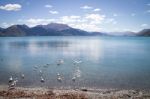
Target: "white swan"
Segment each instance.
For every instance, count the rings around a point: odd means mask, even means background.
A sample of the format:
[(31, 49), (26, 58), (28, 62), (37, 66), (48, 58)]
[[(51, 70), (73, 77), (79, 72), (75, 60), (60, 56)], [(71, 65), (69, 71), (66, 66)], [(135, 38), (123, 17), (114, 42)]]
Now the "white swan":
[(60, 76), (59, 72), (58, 74), (57, 72), (57, 76)]
[(72, 80), (74, 83), (76, 79), (75, 75), (73, 78), (72, 76)]
[(62, 78), (59, 76), (57, 79), (58, 82), (62, 82)]
[(77, 64), (79, 64), (83, 62), (80, 60), (76, 60), (72, 63)]
[(19, 80), (15, 80), (8, 86), (11, 87), (15, 87), (18, 81)]
[(9, 88), (12, 89), (10, 88), (15, 88), (15, 86), (16, 86), (18, 81), (16, 77), (15, 80), (11, 80), (13, 81), (9, 83)]
[(21, 78), (24, 79), (25, 77), (25, 75), (23, 74), (21, 74)]
[(61, 59), (59, 61), (58, 59), (57, 65), (60, 65), (64, 63), (64, 61), (65, 60)]
[(13, 80), (12, 76), (10, 76), (9, 81), (10, 82), (14, 81)]
[(45, 81), (43, 77), (41, 75), (41, 82), (44, 83)]
[(57, 80), (58, 82), (62, 82), (62, 77), (58, 72), (57, 74)]

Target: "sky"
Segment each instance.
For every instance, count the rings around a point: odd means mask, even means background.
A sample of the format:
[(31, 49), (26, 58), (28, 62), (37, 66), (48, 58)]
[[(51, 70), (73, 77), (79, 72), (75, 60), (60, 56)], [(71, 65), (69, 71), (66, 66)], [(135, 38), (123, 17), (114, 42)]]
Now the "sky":
[(150, 28), (150, 0), (0, 0), (0, 27), (6, 28), (12, 25), (17, 24), (25, 24), (31, 27), (41, 24), (45, 25), (51, 23), (60, 23), (67, 24), (72, 27), (88, 31), (96, 31), (100, 32), (103, 31), (107, 32), (126, 31), (131, 31), (136, 32), (146, 28)]

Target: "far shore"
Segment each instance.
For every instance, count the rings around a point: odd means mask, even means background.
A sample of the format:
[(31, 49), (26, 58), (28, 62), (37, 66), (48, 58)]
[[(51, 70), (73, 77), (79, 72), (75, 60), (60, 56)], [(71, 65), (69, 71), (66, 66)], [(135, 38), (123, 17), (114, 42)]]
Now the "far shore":
[(13, 89), (9, 89), (8, 86), (0, 86), (0, 99), (7, 98), (14, 98), (21, 99), (19, 98), (26, 99), (45, 99), (150, 99), (150, 90), (126, 90), (108, 89), (88, 89), (84, 88), (78, 89), (61, 89), (43, 88), (33, 88), (17, 87)]

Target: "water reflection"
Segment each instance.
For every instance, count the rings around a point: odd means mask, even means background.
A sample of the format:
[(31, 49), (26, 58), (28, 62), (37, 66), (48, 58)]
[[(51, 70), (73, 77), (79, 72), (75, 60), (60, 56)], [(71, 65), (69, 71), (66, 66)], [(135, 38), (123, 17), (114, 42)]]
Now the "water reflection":
[(63, 40), (59, 39), (61, 40), (46, 40), (42, 41), (38, 40), (20, 41), (11, 41), (6, 43), (5, 46), (2, 46), (0, 47), (6, 50), (7, 48), (8, 52), (10, 49), (15, 50), (24, 50), (28, 52), (28, 54), (32, 55), (45, 54), (49, 55), (51, 53), (49, 52), (60, 54), (64, 56), (71, 57), (78, 57), (85, 56), (89, 58), (90, 60), (97, 61), (100, 57), (102, 49), (101, 48), (101, 41), (99, 40), (87, 39), (89, 40), (79, 40), (81, 39), (73, 40)]
[(63, 54), (67, 56), (75, 57), (82, 56), (86, 57), (91, 60), (94, 61), (100, 60), (99, 59), (102, 53), (100, 52), (102, 51), (101, 44), (101, 40), (95, 40), (89, 39), (87, 40), (75, 40), (77, 41), (73, 43), (75, 44), (73, 44), (66, 49), (63, 50)]
[(36, 47), (55, 47), (53, 48), (62, 47), (66, 47), (71, 43), (67, 41), (21, 41), (19, 42), (9, 42), (8, 45), (12, 48), (27, 48), (31, 46)]

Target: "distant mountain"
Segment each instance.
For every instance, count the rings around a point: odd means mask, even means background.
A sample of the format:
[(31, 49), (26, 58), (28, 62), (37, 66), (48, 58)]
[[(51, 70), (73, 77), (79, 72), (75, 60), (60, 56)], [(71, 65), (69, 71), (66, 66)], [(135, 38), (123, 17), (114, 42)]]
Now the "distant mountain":
[(125, 31), (127, 32), (123, 32), (123, 36), (136, 36), (136, 33), (135, 32)]
[(4, 29), (2, 28), (0, 28), (0, 34), (2, 35)]
[(65, 24), (51, 23), (47, 25), (38, 25), (34, 27), (29, 27), (26, 25), (13, 25), (9, 27), (4, 29), (5, 28), (0, 28), (0, 36), (150, 36), (150, 29), (146, 29), (139, 32), (140, 33), (128, 32), (113, 32), (109, 33), (99, 32), (89, 32), (82, 30), (73, 28)]
[(145, 29), (137, 33), (137, 36), (150, 36), (150, 29)]
[(123, 32), (113, 32), (107, 33), (108, 35), (115, 36), (136, 36), (136, 33), (134, 32), (127, 31)]
[(0, 33), (3, 29), (4, 31), (4, 29), (0, 27)]

